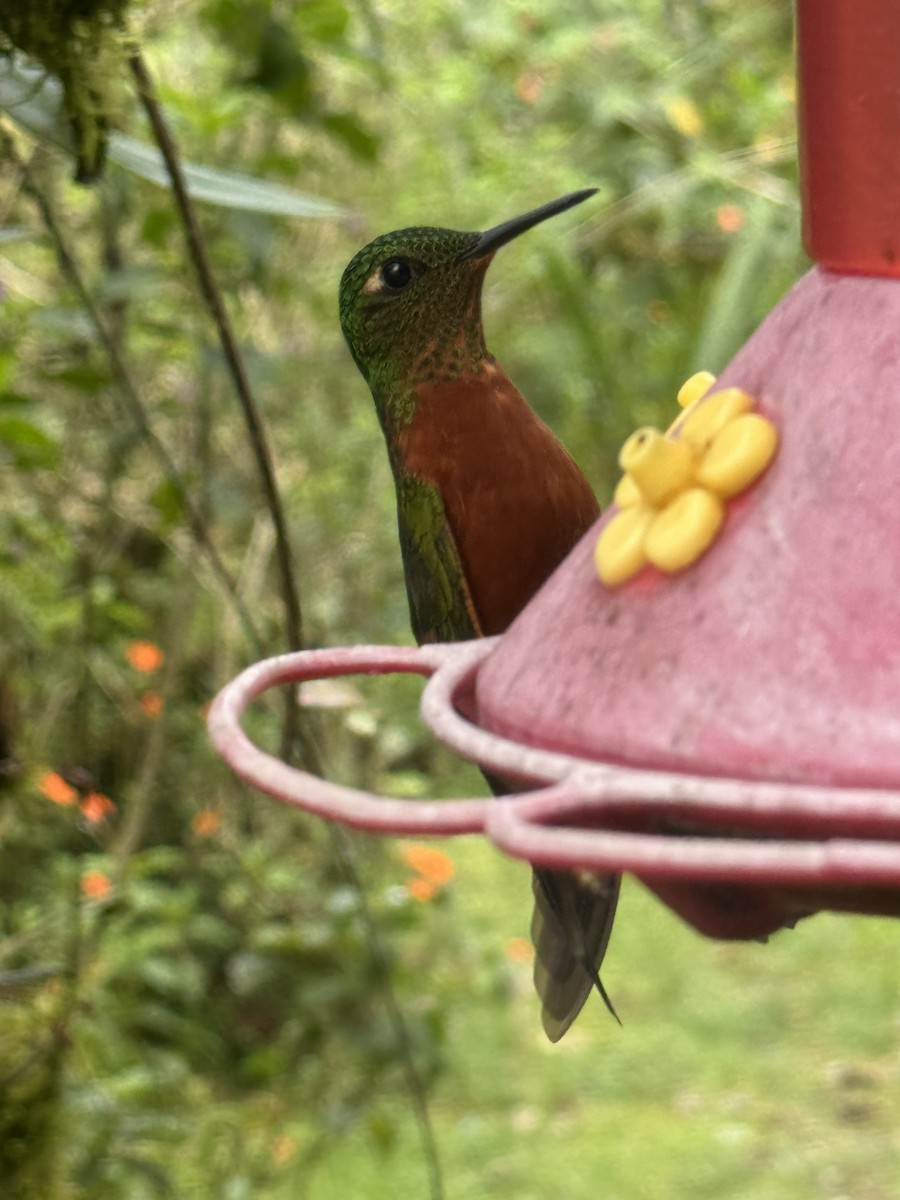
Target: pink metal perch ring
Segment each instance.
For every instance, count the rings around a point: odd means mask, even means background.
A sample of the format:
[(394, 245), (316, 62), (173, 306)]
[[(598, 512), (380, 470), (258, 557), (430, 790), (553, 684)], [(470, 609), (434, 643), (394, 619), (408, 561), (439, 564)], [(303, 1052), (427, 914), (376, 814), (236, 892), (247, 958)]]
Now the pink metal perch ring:
[(274, 686), (356, 674), (412, 673), (429, 676), (445, 658), (451, 647), (363, 647), (315, 650), (277, 656), (252, 665), (230, 682), (217, 696), (209, 712), (208, 727), (213, 745), (240, 778), (285, 804), (371, 832), (443, 835), (477, 832), (483, 829), (487, 801), (483, 799), (434, 803), (390, 800), (332, 783), (292, 767), (256, 747), (241, 728), (242, 715), (253, 700)]
[[(471, 688), (472, 676), (494, 645), (482, 642), (420, 648), (372, 647), (308, 651), (269, 659), (250, 667), (222, 690), (209, 713), (212, 743), (240, 777), (282, 802), (369, 832), (424, 836), (484, 832), (506, 853), (546, 867), (635, 873), (703, 932), (730, 937), (759, 936), (813, 905), (884, 910), (883, 901), (841, 900), (841, 893), (900, 889), (900, 796), (890, 791), (735, 780), (607, 765), (517, 744), (476, 727), (458, 711), (457, 697)], [(498, 800), (408, 801), (384, 798), (328, 782), (289, 766), (253, 745), (240, 726), (247, 706), (270, 687), (328, 677), (395, 672), (431, 675), (421, 706), (426, 721), (456, 750), (491, 770), (539, 788)], [(703, 887), (754, 890), (757, 898), (739, 914), (721, 906), (722, 891), (704, 900)], [(772, 889), (780, 898), (773, 909)]]

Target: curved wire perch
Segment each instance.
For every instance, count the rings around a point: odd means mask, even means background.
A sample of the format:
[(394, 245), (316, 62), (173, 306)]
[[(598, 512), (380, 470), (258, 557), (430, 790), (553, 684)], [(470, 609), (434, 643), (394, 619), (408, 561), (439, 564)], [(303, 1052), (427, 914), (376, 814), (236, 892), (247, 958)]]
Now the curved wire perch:
[(488, 799), (426, 802), (375, 798), (371, 794), (329, 782), (295, 768), (256, 747), (241, 728), (241, 718), (251, 702), (271, 687), (322, 678), (359, 674), (409, 673), (429, 676), (446, 658), (453, 648), (438, 645), (416, 648), (370, 646), (304, 651), (266, 659), (246, 669), (219, 692), (210, 709), (207, 723), (213, 746), (237, 774), (248, 783), (285, 804), (367, 831), (396, 834), (443, 835), (482, 832)]
[[(304, 651), (270, 658), (247, 668), (218, 694), (207, 719), (213, 745), (239, 776), (280, 801), (353, 826), (385, 833), (488, 833), (505, 843), (512, 830), (529, 828), (534, 861), (547, 865), (633, 870), (645, 874), (713, 879), (720, 876), (752, 882), (763, 864), (775, 863), (773, 878), (785, 883), (811, 870), (810, 842), (828, 842), (830, 862), (840, 839), (857, 848), (865, 837), (900, 843), (900, 795), (889, 790), (825, 786), (680, 774), (592, 762), (565, 754), (522, 745), (482, 729), (462, 714), (457, 703), (492, 644), (487, 638), (482, 642), (412, 647), (370, 646)], [(272, 687), (328, 677), (389, 673), (419, 674), (429, 679), (422, 697), (422, 714), (433, 730), (454, 749), (486, 769), (538, 785), (540, 790), (505, 796), (499, 814), (493, 799), (430, 801), (393, 800), (329, 782), (290, 766), (255, 746), (241, 728), (241, 719), (250, 702)], [(601, 848), (590, 862), (582, 858), (591, 842), (588, 829), (629, 826), (630, 834), (603, 834), (603, 846), (619, 846), (613, 862)], [(543, 860), (538, 842), (549, 845), (562, 830), (565, 825), (571, 835), (555, 844), (568, 847), (561, 858)], [(700, 825), (709, 836), (694, 839), (683, 834)], [(784, 839), (760, 844), (759, 835)], [(662, 822), (671, 833), (657, 832)]]
[[(814, 885), (900, 887), (900, 843), (842, 838), (807, 840), (751, 839), (716, 836), (712, 826), (708, 836), (686, 836), (559, 824), (576, 807), (583, 816), (604, 806), (610, 809), (623, 802), (601, 786), (585, 793), (591, 774), (586, 771), (582, 780), (576, 776), (552, 789), (519, 798), (516, 803), (493, 806), (486, 816), (485, 832), (505, 853), (543, 867), (595, 871), (629, 871), (647, 881), (657, 878), (694, 883), (718, 883), (788, 887)], [(900, 813), (896, 798), (892, 806)]]
[[(423, 692), (420, 708), (422, 719), (445, 744), (486, 771), (536, 784), (545, 784), (563, 779), (584, 762), (581, 758), (518, 743), (481, 728), (463, 713), (462, 696), (471, 686), (480, 666), (499, 641), (499, 636), (453, 645), (453, 653), (445, 656), (439, 668), (430, 677)], [(504, 804), (513, 798), (505, 794)]]
[[(592, 761), (519, 744), (480, 728), (466, 714), (473, 709), (473, 680), (492, 642), (406, 648), (374, 646), (306, 651), (271, 658), (248, 668), (217, 695), (207, 721), (214, 746), (239, 777), (282, 802), (337, 822), (374, 833), (427, 836), (484, 832), (503, 852), (541, 867), (594, 872), (632, 872), (695, 928), (712, 937), (746, 938), (763, 936), (821, 907), (900, 916), (900, 795), (895, 791), (680, 774)], [(241, 728), (241, 718), (252, 701), (271, 687), (329, 677), (407, 672), (427, 677), (421, 711), (433, 730), (456, 750), (490, 771), (536, 789), (494, 800), (414, 801), (390, 799), (324, 781), (256, 748)]]
[[(463, 714), (461, 698), (470, 689), (479, 668), (498, 638), (456, 645), (426, 682), (421, 703), (422, 718), (443, 742), (484, 769), (541, 785), (566, 781), (566, 786), (504, 797), (504, 810), (514, 809), (545, 828), (552, 824), (589, 827), (629, 824), (634, 829), (663, 821), (676, 832), (678, 824), (723, 831), (733, 846), (735, 833), (746, 833), (752, 837), (785, 835), (801, 840), (867, 837), (900, 841), (900, 793), (888, 789), (835, 786), (693, 774), (608, 763), (526, 745), (480, 727)], [(487, 828), (495, 828), (493, 815)]]
[[(608, 871), (631, 872), (684, 920), (705, 936), (722, 939), (760, 939), (821, 909), (900, 917), (900, 843), (845, 838), (789, 841), (733, 838), (708, 825), (706, 836), (683, 836), (604, 828), (574, 828), (559, 822), (593, 811), (594, 822), (605, 805), (608, 818), (622, 802), (597, 792), (585, 797), (582, 780), (573, 777), (540, 795), (522, 798), (514, 805), (497, 805), (488, 812), (485, 833), (505, 853), (540, 867), (598, 872)], [(820, 836), (810, 827), (807, 837)]]

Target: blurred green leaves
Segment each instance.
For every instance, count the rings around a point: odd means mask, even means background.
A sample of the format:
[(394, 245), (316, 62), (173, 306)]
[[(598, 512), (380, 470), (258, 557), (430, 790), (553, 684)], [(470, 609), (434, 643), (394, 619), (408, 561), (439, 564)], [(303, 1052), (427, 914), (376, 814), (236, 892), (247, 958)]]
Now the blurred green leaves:
[[(345, 210), (336, 204), (299, 193), (286, 187), (238, 173), (184, 163), (187, 191), (197, 201), (248, 212), (294, 217), (333, 218), (343, 215)], [(33, 136), (62, 150), (73, 151), (71, 128), (61, 109), (61, 90), (57, 81), (36, 68), (28, 66), (12, 56), (0, 57), (0, 108)], [(138, 177), (164, 187), (171, 186), (159, 149), (121, 133), (114, 132), (109, 135), (106, 153), (109, 160)]]
[[(218, 206), (263, 214), (298, 217), (335, 218), (345, 214), (345, 210), (336, 204), (301, 194), (281, 186), (231, 172), (206, 168), (188, 163), (185, 167), (185, 177), (189, 193), (193, 199)], [(157, 150), (122, 134), (113, 134), (110, 139), (109, 156), (111, 161), (140, 177), (163, 186), (169, 186), (168, 176)]]
[[(33, 421), (21, 415), (7, 413), (0, 407), (0, 463), (4, 457), (10, 464), (21, 471), (39, 467), (52, 470), (60, 460), (60, 444)], [(10, 401), (10, 396), (0, 396), (0, 405), (6, 407)]]
[[(358, 48), (351, 25), (350, 8), (341, 0), (309, 0), (288, 12), (266, 0), (208, 0), (201, 13), (211, 32), (227, 46), (235, 61), (240, 86), (261, 90), (293, 118), (329, 133), (360, 159), (371, 164), (377, 157), (380, 141), (360, 112), (349, 109), (336, 109), (321, 82), (325, 56), (333, 55), (369, 66), (372, 60)], [(379, 72), (381, 82), (386, 85), (390, 76)]]
[[(218, 687), (255, 654), (190, 534), (184, 497), (120, 402), (106, 353), (14, 171), (4, 172), (0, 202), (0, 979), (50, 962), (66, 964), (5, 998), (0, 1032), (0, 1129), (23, 1129), (44, 1175), (15, 1180), (25, 1200), (173, 1195), (327, 1196), (326, 1162), (351, 1143), (374, 1187), (383, 1162), (406, 1154), (403, 1194), (422, 1195), (420, 1160), (405, 1137), (407, 1099), (362, 898), (317, 824), (247, 795), (214, 758), (205, 741), (203, 709)], [(789, 12), (782, 0), (600, 0), (596, 4), (210, 1), (148, 14), (144, 50), (185, 158), (208, 244), (266, 418), (305, 599), (310, 644), (409, 641), (391, 482), (372, 404), (343, 344), (335, 317), (337, 284), (344, 264), (368, 237), (413, 223), (483, 228), (561, 193), (595, 183), (600, 194), (564, 227), (540, 229), (497, 256), (484, 297), (488, 345), (607, 498), (620, 441), (639, 423), (668, 423), (677, 387), (697, 366), (718, 370), (804, 266), (797, 246)], [(217, 348), (187, 268), (180, 226), (155, 152), (126, 104), (110, 141), (110, 166), (92, 190), (67, 183), (70, 133), (59, 114), (59, 85), (20, 60), (0, 59), (0, 102), (38, 185), (57, 213), (103, 320), (270, 653), (282, 650), (269, 525)], [(511, 972), (496, 941), (527, 930), (527, 883), (516, 928), (495, 928), (495, 909), (483, 901), (502, 870), (468, 898), (476, 923), (462, 926), (453, 887), (428, 904), (412, 899), (403, 868), (380, 843), (354, 842), (422, 1075), (432, 1081), (449, 1057), (491, 1086), (508, 1069), (495, 1050), (511, 1020)], [(472, 794), (477, 774), (439, 750), (417, 720), (418, 682), (405, 681), (304, 698), (331, 778), (408, 795)], [(509, 1130), (510, 1113), (472, 1113), (463, 1076), (444, 1119), (467, 1151), (466, 1177), (503, 1191), (503, 1156), (483, 1161), (475, 1121)], [(588, 1196), (597, 1179), (554, 1162), (548, 1195)], [(279, 712), (256, 705), (247, 727), (266, 746), (277, 744)], [(625, 1089), (614, 1046), (585, 1087)], [(132, 638), (158, 647), (160, 666), (143, 672), (126, 657)], [(69, 780), (78, 802), (56, 804), (40, 790), (48, 772)], [(97, 822), (83, 802), (94, 790), (116, 807)], [(653, 1103), (652, 1062), (628, 1103)], [(677, 1116), (653, 1110), (653, 1129), (680, 1138)], [(683, 958), (661, 976), (689, 976)], [(460, 1028), (475, 1029), (476, 1044), (460, 1045)]]

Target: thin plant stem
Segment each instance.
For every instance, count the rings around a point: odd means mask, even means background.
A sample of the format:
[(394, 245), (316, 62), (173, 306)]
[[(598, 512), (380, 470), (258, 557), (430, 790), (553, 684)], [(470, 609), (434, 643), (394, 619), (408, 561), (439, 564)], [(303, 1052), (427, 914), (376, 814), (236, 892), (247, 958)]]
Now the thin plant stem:
[(415, 1060), (409, 1029), (394, 987), (375, 916), (373, 912), (356, 863), (356, 858), (351, 840), (345, 829), (330, 822), (328, 828), (336, 858), (357, 894), (360, 906), (360, 912), (372, 958), (379, 980), (389, 1022), (393, 1028), (397, 1052), (418, 1129), (428, 1176), (430, 1200), (444, 1200), (445, 1193), (440, 1158), (428, 1107), (427, 1090)]
[[(204, 302), (215, 326), (224, 358), (241, 406), (262, 489), (275, 534), (275, 552), (285, 619), (285, 632), (289, 650), (300, 650), (303, 645), (302, 612), (284, 509), (278, 489), (272, 458), (262, 418), (220, 289), (215, 278), (196, 212), (188, 191), (177, 145), (160, 106), (152, 79), (141, 54), (136, 51), (129, 56), (129, 66), (156, 143), (164, 160), (184, 230), (189, 254)], [(283, 757), (288, 758), (299, 733), (304, 760), (314, 766), (318, 760), (316, 749), (302, 727), (294, 689), (285, 689), (286, 707), (282, 743)]]
[(131, 418), (160, 465), (167, 479), (175, 491), (184, 510), (189, 530), (198, 546), (206, 557), (215, 576), (220, 582), (239, 618), (246, 634), (256, 650), (262, 652), (262, 640), (250, 615), (240, 597), (236, 584), (218, 552), (200, 512), (194, 503), (179, 470), (167, 448), (152, 427), (149, 415), (116, 339), (112, 336), (100, 311), (86, 285), (79, 265), (67, 242), (53, 208), (46, 194), (37, 184), (27, 163), (21, 159), (9, 137), (0, 129), (0, 142), (4, 151), (16, 164), (21, 173), (23, 189), (35, 204), (53, 243), (58, 262), (93, 326), (108, 358), (119, 394), (124, 400)]
[[(187, 189), (177, 147), (160, 108), (151, 79), (141, 55), (135, 52), (128, 61), (159, 149), (164, 158), (184, 228), (190, 254), (205, 301), (218, 332), (222, 350), (241, 403), (273, 525), (285, 612), (288, 642), (291, 649), (302, 648), (302, 618), (284, 512), (277, 486), (264, 427), (222, 297), (216, 283), (196, 214)], [(373, 913), (370, 909), (347, 834), (332, 825), (328, 826), (337, 855), (357, 891), (370, 946), (380, 978), (388, 1016), (395, 1033), (397, 1049), (419, 1129), (429, 1180), (431, 1200), (443, 1200), (444, 1190), (438, 1153), (428, 1111), (426, 1089), (414, 1059), (408, 1028), (392, 984)], [(291, 690), (286, 717), (283, 745), (285, 756), (297, 727), (296, 698)], [(304, 751), (319, 756), (308, 738), (304, 740)]]
[(171, 704), (183, 666), (189, 630), (194, 614), (194, 593), (189, 576), (184, 573), (177, 582), (169, 614), (167, 634), (163, 643), (165, 658), (163, 673), (159, 685), (162, 707), (156, 718), (149, 722), (140, 759), (136, 766), (123, 822), (111, 847), (121, 873), (134, 853), (140, 849), (154, 814), (154, 809), (159, 797), (159, 779), (166, 765), (170, 747), (169, 715)]

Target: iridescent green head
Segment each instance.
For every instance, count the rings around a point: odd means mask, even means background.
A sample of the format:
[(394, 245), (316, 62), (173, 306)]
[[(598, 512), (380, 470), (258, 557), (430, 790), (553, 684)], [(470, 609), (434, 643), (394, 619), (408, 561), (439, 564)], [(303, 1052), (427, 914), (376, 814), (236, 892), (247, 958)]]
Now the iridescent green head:
[(423, 227), (409, 228), (382, 235), (360, 250), (345, 269), (340, 286), (340, 323), (355, 360), (377, 400), (388, 402), (421, 379), (433, 378), (451, 369), (457, 371), (476, 365), (485, 355), (480, 309), (481, 288), (485, 272), (496, 250), (529, 228), (587, 199), (597, 189), (587, 189), (560, 198), (482, 233)]

